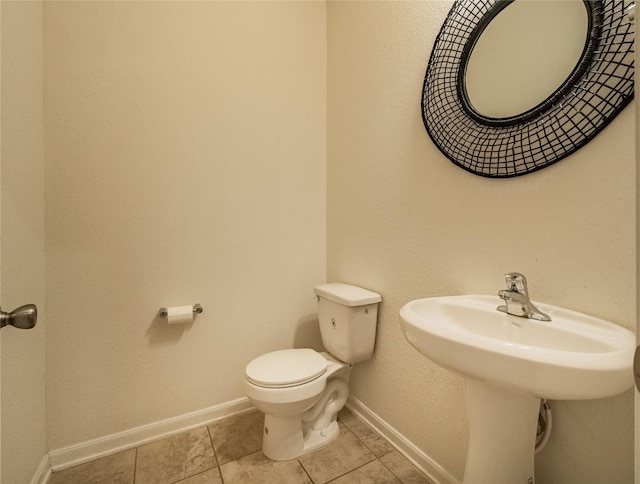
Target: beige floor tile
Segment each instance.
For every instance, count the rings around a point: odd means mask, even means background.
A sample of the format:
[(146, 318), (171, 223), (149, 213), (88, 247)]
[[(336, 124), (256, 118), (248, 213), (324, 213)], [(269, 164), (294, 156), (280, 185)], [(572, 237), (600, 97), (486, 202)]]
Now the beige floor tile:
[(156, 442), (144, 445), (138, 448), (135, 480), (135, 484), (157, 484), (172, 483), (213, 468), (217, 465), (210, 439), (206, 426)]
[(365, 445), (376, 457), (380, 457), (389, 453), (396, 449), (378, 434), (365, 423), (356, 417), (352, 415), (342, 419), (342, 423), (362, 441)]
[(396, 478), (379, 460), (375, 460), (331, 482), (331, 484), (399, 484), (402, 482)]
[(301, 465), (297, 460), (293, 460), (281, 462), (277, 462), (266, 458), (260, 450), (240, 459), (225, 464), (220, 467), (225, 484), (311, 484), (311, 482)]
[(221, 465), (227, 462), (237, 459), (261, 449), (262, 445), (262, 437), (264, 418), (264, 414), (260, 412), (252, 412), (223, 419), (209, 425), (209, 429), (219, 464)]
[(175, 484), (223, 484), (219, 468), (215, 468), (180, 481)]
[(132, 484), (134, 481), (134, 477), (136, 458), (136, 449), (133, 449), (109, 456), (53, 473), (51, 478), (48, 484)]
[(356, 438), (354, 434), (345, 427), (341, 427), (341, 433), (337, 440), (329, 446), (325, 447), (303, 457), (299, 460), (315, 484), (322, 484), (353, 470), (375, 459), (375, 456)]
[(342, 418), (341, 422), (358, 437), (359, 437), (373, 433), (373, 430), (369, 428), (366, 424), (356, 417), (356, 416), (352, 414)]
[(398, 477), (403, 484), (431, 484), (431, 481), (413, 466), (414, 465), (396, 450), (384, 456), (379, 459), (394, 475)]
[(351, 411), (346, 407), (343, 407), (338, 413), (338, 419), (341, 420), (345, 418), (349, 417), (353, 415)]

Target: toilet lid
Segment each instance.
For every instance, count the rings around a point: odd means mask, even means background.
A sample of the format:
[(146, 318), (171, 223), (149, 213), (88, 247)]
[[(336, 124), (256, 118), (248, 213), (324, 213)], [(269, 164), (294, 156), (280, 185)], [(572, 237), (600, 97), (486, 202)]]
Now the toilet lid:
[(312, 349), (288, 349), (268, 353), (253, 360), (246, 366), (246, 377), (253, 384), (264, 387), (287, 387), (304, 384), (321, 376), (326, 370), (328, 363), (324, 357)]

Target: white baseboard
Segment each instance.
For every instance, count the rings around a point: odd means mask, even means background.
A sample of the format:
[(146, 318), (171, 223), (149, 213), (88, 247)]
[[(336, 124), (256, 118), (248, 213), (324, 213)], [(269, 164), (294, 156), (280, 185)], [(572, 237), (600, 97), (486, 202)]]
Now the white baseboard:
[[(54, 472), (99, 458), (136, 447), (205, 425), (222, 418), (251, 411), (254, 407), (247, 398), (241, 398), (226, 403), (135, 428), (66, 447), (50, 451), (47, 465)], [(37, 481), (32, 484), (38, 484), (45, 481)]]
[(429, 456), (422, 451), (355, 397), (350, 396), (346, 405), (350, 411), (364, 421), (384, 437), (402, 454), (430, 479), (438, 484), (460, 484), (460, 481), (456, 478)]
[(48, 453), (42, 459), (36, 472), (31, 480), (31, 484), (47, 484), (50, 478), (51, 474), (51, 470)]

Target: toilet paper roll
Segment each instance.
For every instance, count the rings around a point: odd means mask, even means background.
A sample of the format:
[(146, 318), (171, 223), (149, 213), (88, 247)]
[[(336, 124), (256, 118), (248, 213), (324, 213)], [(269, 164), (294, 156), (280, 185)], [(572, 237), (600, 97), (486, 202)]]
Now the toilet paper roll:
[(193, 322), (193, 306), (187, 305), (188, 306), (167, 307), (167, 322), (169, 325), (189, 323)]

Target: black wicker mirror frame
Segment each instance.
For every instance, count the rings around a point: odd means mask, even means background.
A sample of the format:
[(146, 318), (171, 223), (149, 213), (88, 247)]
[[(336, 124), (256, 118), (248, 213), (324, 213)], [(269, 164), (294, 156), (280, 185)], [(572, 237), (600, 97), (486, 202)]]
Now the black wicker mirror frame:
[(632, 0), (584, 0), (589, 20), (588, 37), (580, 59), (566, 81), (546, 100), (524, 113), (506, 118), (492, 118), (484, 116), (473, 109), (466, 92), (464, 78), (469, 58), (477, 40), (494, 17), (515, 0), (456, 0), (435, 41), (424, 81), (422, 99), (422, 116), (427, 132), (440, 151), (455, 164), (470, 172), (484, 177), (505, 178), (523, 175), (546, 167), (570, 155), (582, 147), (603, 130), (632, 99), (634, 94), (634, 57), (633, 48), (634, 28), (627, 15), (626, 9), (632, 4)]

